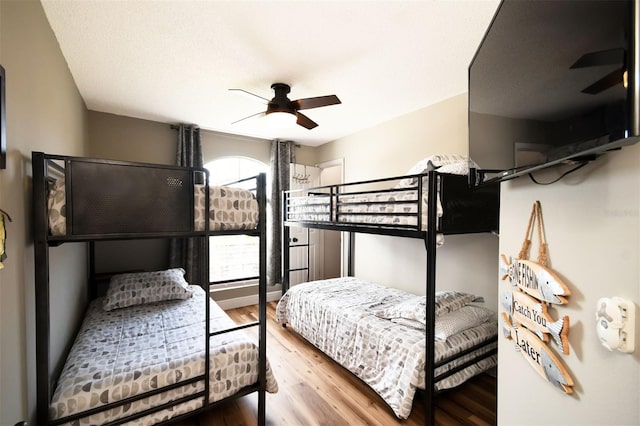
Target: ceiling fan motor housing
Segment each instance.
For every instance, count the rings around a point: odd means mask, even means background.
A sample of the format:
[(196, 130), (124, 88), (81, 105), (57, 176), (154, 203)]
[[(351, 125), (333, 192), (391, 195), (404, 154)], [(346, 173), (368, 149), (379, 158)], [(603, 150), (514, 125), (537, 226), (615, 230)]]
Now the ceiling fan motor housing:
[(286, 84), (282, 83), (275, 83), (270, 86), (274, 90), (275, 94), (274, 98), (270, 101), (269, 101), (266, 113), (269, 114), (275, 112), (285, 112), (295, 114), (296, 111), (287, 95), (290, 91), (290, 86)]

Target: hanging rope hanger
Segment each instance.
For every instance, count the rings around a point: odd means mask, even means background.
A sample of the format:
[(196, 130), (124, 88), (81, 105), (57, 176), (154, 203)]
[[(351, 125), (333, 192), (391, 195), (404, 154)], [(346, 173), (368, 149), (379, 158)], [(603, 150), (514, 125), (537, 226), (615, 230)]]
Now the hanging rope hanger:
[(521, 259), (528, 259), (529, 255), (529, 251), (534, 230), (537, 221), (539, 247), (538, 248), (538, 257), (537, 259), (539, 264), (546, 267), (548, 262), (548, 246), (546, 241), (540, 201), (536, 201), (533, 205), (524, 240), (518, 258)]

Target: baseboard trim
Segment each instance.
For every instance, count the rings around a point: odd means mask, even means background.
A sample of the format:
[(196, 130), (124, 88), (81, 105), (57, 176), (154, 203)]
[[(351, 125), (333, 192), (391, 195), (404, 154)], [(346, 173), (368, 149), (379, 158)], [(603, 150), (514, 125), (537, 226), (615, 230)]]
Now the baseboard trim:
[[(224, 310), (238, 308), (248, 306), (255, 305), (259, 303), (258, 295), (250, 295), (252, 296), (247, 296), (228, 299), (220, 300), (215, 302)], [(267, 293), (267, 302), (275, 301), (279, 300), (282, 294), (280, 290)]]

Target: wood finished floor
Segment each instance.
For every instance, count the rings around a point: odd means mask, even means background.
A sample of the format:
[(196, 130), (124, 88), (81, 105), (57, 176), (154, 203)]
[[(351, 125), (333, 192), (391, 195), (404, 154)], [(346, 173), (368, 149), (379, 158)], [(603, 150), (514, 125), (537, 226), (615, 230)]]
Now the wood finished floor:
[[(275, 321), (275, 301), (268, 305), (267, 348), (269, 360), (279, 386), (278, 394), (266, 394), (266, 424), (275, 426), (352, 425), (424, 425), (424, 407), (420, 394), (416, 397), (411, 415), (408, 419), (400, 421), (378, 395), (358, 379), (289, 329), (279, 326)], [(482, 374), (455, 389), (437, 395), (435, 417), (437, 426), (480, 425), (496, 425), (496, 379), (488, 374)], [(253, 394), (226, 403), (219, 407), (179, 423), (179, 426), (249, 426), (257, 424), (257, 395)], [(257, 318), (257, 306), (251, 306), (226, 311), (237, 323), (253, 321)]]

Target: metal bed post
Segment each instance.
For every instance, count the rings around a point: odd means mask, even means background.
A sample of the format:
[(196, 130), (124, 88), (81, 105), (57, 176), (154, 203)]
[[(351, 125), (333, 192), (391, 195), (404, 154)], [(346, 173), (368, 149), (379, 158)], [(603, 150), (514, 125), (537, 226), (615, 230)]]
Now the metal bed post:
[[(204, 386), (205, 391), (203, 407), (210, 405), (210, 347), (211, 334), (210, 307), (211, 287), (209, 273), (210, 226), (210, 222), (207, 215), (205, 215), (204, 224), (204, 235), (198, 238), (201, 256), (199, 260), (200, 282), (201, 287), (206, 290), (205, 305), (205, 372), (204, 377), (205, 381)], [(210, 198), (209, 173), (205, 169), (204, 174), (205, 213), (210, 211)], [(192, 175), (193, 183), (195, 188), (196, 171)], [(193, 208), (189, 210), (193, 213)], [(192, 219), (191, 223), (195, 223)], [(193, 228), (195, 231), (195, 224)]]
[(348, 234), (347, 262), (347, 276), (351, 276), (351, 277), (355, 276), (354, 266), (355, 244), (355, 232), (350, 231)]
[(257, 178), (257, 186), (258, 190), (256, 195), (259, 207), (259, 218), (258, 222), (259, 230), (259, 321), (259, 375), (258, 379), (259, 383), (258, 400), (258, 425), (265, 425), (266, 403), (266, 350), (267, 338), (266, 331), (267, 323), (266, 306), (267, 302), (266, 261), (266, 195), (265, 190), (266, 174), (260, 174)]
[(307, 235), (306, 256), (307, 261), (306, 268), (306, 281), (310, 281), (310, 268), (311, 266), (310, 261), (311, 249), (310, 251), (311, 243), (310, 239), (311, 235), (310, 232), (310, 228), (306, 228)]
[(36, 424), (47, 424), (49, 415), (49, 403), (51, 398), (50, 367), (50, 353), (49, 349), (50, 337), (50, 315), (49, 300), (50, 296), (49, 279), (49, 255), (47, 241), (47, 225), (48, 221), (47, 214), (46, 195), (42, 189), (46, 187), (45, 177), (46, 173), (46, 164), (43, 153), (33, 151), (32, 155), (33, 173), (33, 211), (35, 282), (36, 320), (36, 367), (37, 403)]
[[(439, 177), (436, 171), (430, 171), (428, 175), (427, 229), (425, 242), (427, 251), (426, 292), (426, 308), (427, 322), (425, 342), (425, 410), (426, 408), (425, 421), (426, 425), (435, 425), (434, 401), (433, 400), (435, 394), (434, 381), (435, 373), (434, 369), (435, 333), (435, 312), (436, 262), (437, 210), (437, 193), (439, 181)], [(421, 178), (419, 187), (422, 187)]]

